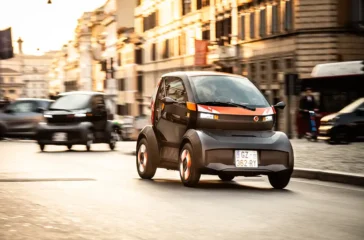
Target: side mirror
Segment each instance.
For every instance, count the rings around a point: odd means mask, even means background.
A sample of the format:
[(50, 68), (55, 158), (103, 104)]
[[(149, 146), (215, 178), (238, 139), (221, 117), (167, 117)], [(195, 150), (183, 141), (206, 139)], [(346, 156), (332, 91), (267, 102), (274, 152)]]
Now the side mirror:
[(167, 105), (170, 104), (176, 103), (178, 102), (173, 99), (169, 97), (164, 97), (162, 100), (163, 103)]
[(278, 109), (284, 109), (286, 106), (287, 105), (283, 102), (279, 102), (272, 107), (274, 107)]
[(44, 113), (45, 109), (46, 108), (40, 107), (39, 106), (36, 110), (37, 113)]

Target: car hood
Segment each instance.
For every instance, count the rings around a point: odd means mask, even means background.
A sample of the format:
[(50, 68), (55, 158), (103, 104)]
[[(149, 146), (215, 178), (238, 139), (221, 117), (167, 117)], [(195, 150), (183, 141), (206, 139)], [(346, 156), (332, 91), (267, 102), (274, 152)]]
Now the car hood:
[(327, 115), (322, 118), (321, 119), (322, 122), (326, 122), (331, 120), (339, 116), (341, 114), (339, 113), (335, 113)]

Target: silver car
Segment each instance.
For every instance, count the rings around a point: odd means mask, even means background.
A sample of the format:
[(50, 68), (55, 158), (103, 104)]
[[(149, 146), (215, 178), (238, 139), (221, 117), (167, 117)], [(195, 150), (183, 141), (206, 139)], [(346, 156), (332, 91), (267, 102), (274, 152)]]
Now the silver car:
[(46, 99), (28, 98), (22, 98), (15, 101), (6, 106), (0, 113), (0, 139), (7, 137), (33, 137), (36, 133), (36, 128), (39, 122), (44, 121), (43, 115), (43, 111), (48, 109), (53, 100)]

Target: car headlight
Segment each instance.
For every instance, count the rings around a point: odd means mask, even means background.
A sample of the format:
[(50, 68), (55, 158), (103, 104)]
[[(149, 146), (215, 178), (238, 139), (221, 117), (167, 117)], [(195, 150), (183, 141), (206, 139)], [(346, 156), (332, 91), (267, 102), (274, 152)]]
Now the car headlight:
[(263, 122), (266, 122), (273, 121), (273, 116), (269, 115), (271, 116), (265, 116), (262, 118)]
[(73, 116), (78, 117), (86, 117), (86, 113), (77, 113)]
[(219, 118), (218, 115), (206, 113), (200, 113), (200, 118), (205, 119), (218, 119)]

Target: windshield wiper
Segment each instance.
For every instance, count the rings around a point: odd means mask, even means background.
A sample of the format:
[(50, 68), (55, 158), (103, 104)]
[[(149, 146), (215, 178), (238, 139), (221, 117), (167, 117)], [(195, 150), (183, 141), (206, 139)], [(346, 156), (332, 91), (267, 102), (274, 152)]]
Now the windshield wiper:
[(240, 104), (229, 102), (210, 101), (206, 101), (208, 102), (199, 102), (198, 104), (216, 105), (222, 106), (226, 105), (231, 106), (239, 107), (253, 111), (257, 110), (256, 109), (255, 107), (249, 107), (248, 105)]
[(58, 108), (49, 108), (49, 110), (55, 110), (64, 111), (71, 112), (71, 110)]

